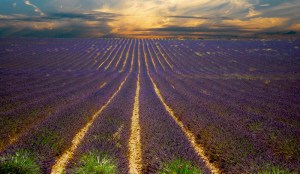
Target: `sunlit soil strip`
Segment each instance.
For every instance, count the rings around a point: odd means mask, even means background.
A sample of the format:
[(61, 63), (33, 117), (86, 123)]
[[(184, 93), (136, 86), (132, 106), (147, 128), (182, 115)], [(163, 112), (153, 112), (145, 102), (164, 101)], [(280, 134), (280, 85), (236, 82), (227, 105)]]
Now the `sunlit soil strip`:
[[(97, 53), (97, 55), (101, 57), (99, 59), (99, 63), (102, 59), (104, 59), (106, 55), (107, 55), (109, 51), (112, 47), (113, 46), (110, 46), (107, 48), (106, 49), (102, 55), (100, 54), (102, 53)], [(97, 70), (99, 67), (98, 65)], [(102, 49), (102, 51), (103, 51), (103, 50)], [(102, 56), (100, 56), (100, 55), (101, 55)], [(97, 60), (97, 62), (98, 62), (98, 61)]]
[(104, 82), (100, 87), (100, 89), (104, 87), (107, 83), (108, 82)]
[(156, 44), (155, 44), (160, 53), (166, 62), (173, 71), (173, 66), (171, 65), (167, 59), (167, 58), (163, 52), (161, 51), (160, 47)]
[(196, 143), (196, 139), (192, 132), (185, 128), (184, 124), (176, 117), (174, 112), (166, 103), (164, 99), (161, 94), (161, 93), (156, 84), (152, 78), (150, 74), (147, 61), (145, 60), (146, 63), (147, 73), (151, 81), (154, 88), (156, 94), (165, 108), (166, 110), (169, 114), (179, 126), (184, 133), (187, 138), (191, 144), (195, 151), (204, 161), (206, 165), (210, 170), (212, 173), (217, 174), (221, 173), (221, 172), (214, 164), (210, 163), (208, 157), (205, 156), (205, 152), (202, 146)]
[[(109, 63), (105, 68), (106, 71), (110, 66), (117, 56), (117, 55), (122, 47), (123, 46), (119, 46), (119, 48), (116, 52), (114, 56)], [(124, 47), (125, 47), (125, 46), (124, 45)]]
[[(130, 72), (132, 72), (133, 69), (134, 56), (135, 56), (134, 50), (133, 50), (132, 59), (131, 59), (131, 68), (130, 68)], [(134, 41), (134, 48), (136, 43), (136, 40)], [(133, 48), (133, 49), (135, 49)]]
[(93, 115), (91, 119), (75, 136), (72, 141), (72, 145), (61, 155), (54, 165), (51, 170), (51, 174), (61, 174), (63, 173), (68, 162), (72, 157), (79, 144), (80, 144), (90, 127), (93, 123), (95, 120), (101, 113), (110, 103), (118, 93), (120, 91), (124, 84), (126, 82), (129, 75), (128, 73), (127, 75), (120, 85), (117, 90), (103, 106)]
[[(152, 54), (150, 50), (149, 51), (149, 47), (148, 43), (146, 43), (147, 45), (147, 49), (149, 53), (152, 63), (154, 66), (155, 71), (157, 72), (157, 68), (155, 62), (154, 62)], [(145, 51), (144, 52), (145, 54)], [(146, 58), (146, 55), (145, 56)]]
[[(9, 138), (8, 143), (5, 144), (0, 141), (0, 152), (2, 151), (13, 144), (15, 144), (20, 138), (21, 137), (27, 132), (34, 127), (32, 126), (28, 126), (30, 127), (25, 128), (20, 132), (22, 133), (13, 134), (9, 135)], [(102, 88), (108, 83), (106, 82), (104, 83), (99, 87)], [(51, 115), (52, 114), (44, 114), (45, 117), (47, 117)], [(35, 126), (37, 123), (38, 125), (41, 120), (37, 122), (36, 121)]]
[(122, 72), (123, 72), (128, 59), (131, 46), (132, 46), (132, 41), (133, 43), (132, 39), (131, 41), (126, 54), (126, 57), (121, 70), (119, 71)]
[(120, 62), (120, 60), (121, 60), (125, 50), (126, 46), (128, 42), (123, 44), (125, 44), (125, 45), (123, 49), (117, 62), (114, 67), (113, 71), (115, 71), (115, 70)]
[(140, 138), (141, 140), (140, 129), (141, 131), (139, 120), (139, 103), (140, 83), (140, 61), (139, 64), (139, 70), (137, 82), (135, 98), (133, 112), (131, 120), (131, 133), (128, 146), (129, 148), (129, 173), (132, 174), (137, 174), (142, 173), (142, 154), (141, 145)]
[[(165, 68), (160, 59), (157, 53), (153, 47), (154, 46), (151, 46), (155, 53), (156, 57), (159, 62), (159, 63), (165, 72)], [(152, 40), (152, 42), (153, 42), (153, 41)]]
[(110, 52), (106, 59), (98, 66), (97, 70), (101, 68), (101, 67), (109, 58), (113, 52), (116, 48), (116, 46), (112, 51), (110, 46), (107, 50), (107, 51), (111, 51)]

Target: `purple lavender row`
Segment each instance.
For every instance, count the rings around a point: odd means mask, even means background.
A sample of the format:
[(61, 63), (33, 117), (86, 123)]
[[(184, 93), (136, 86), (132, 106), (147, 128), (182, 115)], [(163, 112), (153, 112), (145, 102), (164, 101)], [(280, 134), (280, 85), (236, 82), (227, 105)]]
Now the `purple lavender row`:
[[(105, 83), (109, 83), (117, 77), (113, 74), (107, 74), (106, 76), (96, 75), (94, 77), (94, 81), (93, 79), (88, 83), (79, 84), (72, 89), (68, 89), (68, 92), (64, 93), (59, 93), (56, 95), (50, 97), (43, 101), (39, 103), (33, 103), (32, 107), (30, 105), (21, 110), (13, 112), (7, 115), (4, 115), (0, 118), (4, 123), (1, 129), (1, 144), (7, 144), (11, 138), (17, 137), (21, 134), (22, 135), (26, 131), (46, 118), (63, 110), (69, 105), (78, 101), (85, 100), (92, 96), (100, 90), (100, 86)], [(97, 80), (98, 77), (102, 80)]]
[[(66, 76), (57, 81), (54, 81), (54, 83), (50, 83), (44, 84), (38, 82), (35, 84), (30, 85), (32, 86), (36, 86), (36, 87), (32, 89), (24, 88), (24, 86), (22, 90), (22, 85), (14, 86), (15, 85), (10, 86), (11, 91), (9, 91), (3, 90), (5, 91), (3, 96), (7, 96), (5, 98), (6, 102), (9, 101), (14, 104), (17, 104), (17, 106), (6, 111), (6, 113), (10, 111), (19, 110), (23, 108), (25, 108), (35, 103), (40, 102), (58, 94), (61, 95), (75, 88), (77, 84), (82, 84), (87, 83), (92, 81), (90, 80), (88, 81), (86, 80), (89, 76), (92, 80), (94, 75), (95, 74), (89, 73), (79, 78), (75, 76), (73, 79), (70, 76), (69, 78)], [(43, 82), (42, 78), (39, 80)], [(18, 90), (20, 94), (18, 95)], [(34, 99), (35, 100), (30, 100), (30, 99)], [(13, 90), (15, 89), (16, 91)], [(6, 103), (9, 104), (11, 103)]]
[(133, 102), (134, 102), (136, 78), (136, 73), (131, 73), (128, 78), (124, 85), (113, 100), (109, 104), (100, 114), (97, 118), (92, 124), (92, 126), (87, 133), (81, 143), (78, 147), (72, 159), (69, 163), (66, 170), (68, 174), (74, 173), (74, 171), (79, 165), (80, 158), (85, 154), (96, 151), (100, 153), (104, 153), (108, 154), (110, 158), (113, 158), (117, 165), (117, 173), (128, 173), (128, 140), (130, 135), (130, 131), (132, 111)]
[[(190, 85), (185, 85), (188, 87)], [(237, 130), (239, 129), (234, 128)], [(163, 87), (164, 89), (166, 88), (164, 87)], [(207, 102), (206, 99), (205, 102)], [(198, 101), (197, 103), (199, 103)], [(170, 88), (170, 90), (171, 90), (171, 89)], [(171, 91), (171, 93), (172, 93), (172, 92)], [(174, 96), (174, 93), (173, 94)], [(178, 107), (178, 106), (177, 105), (177, 107)], [(294, 165), (294, 167), (295, 167), (295, 166)]]
[[(96, 45), (94, 41), (90, 40), (93, 41), (87, 44), (80, 44), (86, 47), (81, 47), (78, 49), (73, 49), (75, 48), (73, 47), (78, 48), (70, 44), (66, 45), (59, 45), (62, 43), (53, 42), (49, 42), (51, 43), (43, 44), (46, 46), (41, 47), (38, 45), (34, 45), (33, 50), (34, 54), (30, 53), (31, 55), (26, 56), (21, 60), (26, 60), (24, 58), (28, 59), (29, 61), (26, 66), (30, 64), (30, 66), (34, 65), (35, 63), (35, 66), (40, 66), (40, 62), (44, 64), (43, 66), (50, 66), (46, 64), (45, 63), (45, 59), (47, 64), (49, 60), (53, 63), (52, 64), (55, 62), (58, 63), (60, 59), (61, 60), (65, 60), (61, 58), (61, 53), (65, 57), (70, 57), (70, 58), (78, 56), (78, 54), (76, 54), (77, 50), (81, 50), (81, 54), (86, 52), (85, 51), (92, 45)], [(69, 62), (62, 62), (61, 61), (60, 66), (65, 64)], [(52, 47), (53, 51), (51, 51), (51, 45), (52, 45), (56, 46), (53, 49)], [(33, 57), (36, 57), (35, 62), (31, 61)], [(104, 47), (101, 45), (97, 45), (97, 46)], [(19, 61), (21, 61), (19, 59), (15, 59)], [(9, 60), (9, 57), (6, 58)], [(67, 48), (63, 48), (66, 47), (67, 45)], [(28, 50), (29, 49), (25, 50), (28, 51)], [(106, 42), (101, 42), (104, 43)], [(53, 61), (50, 60), (55, 60)]]
[[(147, 74), (146, 69), (145, 62), (141, 61), (142, 68), (141, 75), (141, 83), (140, 106), (140, 124), (142, 125), (141, 129), (143, 162), (143, 173), (156, 173), (158, 169), (162, 167), (166, 163), (173, 160), (179, 159), (179, 158), (190, 161), (196, 166), (200, 168), (204, 173), (210, 173), (208, 168), (207, 168), (202, 160), (196, 153), (180, 128), (165, 109), (159, 99), (156, 95), (150, 79)], [(142, 60), (145, 58), (142, 56)], [(149, 58), (147, 61), (149, 62)]]
[(116, 90), (119, 86), (120, 82), (124, 80), (124, 74), (120, 74), (116, 79), (102, 88), (95, 92), (95, 93), (84, 100), (81, 101), (64, 111), (50, 116), (45, 119), (24, 136), (22, 136), (18, 143), (7, 149), (5, 152), (11, 152), (21, 148), (36, 152), (38, 153), (40, 163), (45, 173), (49, 173), (52, 165), (53, 165), (55, 160), (64, 150), (70, 146), (72, 140), (75, 135), (88, 121), (91, 117), (109, 98)]

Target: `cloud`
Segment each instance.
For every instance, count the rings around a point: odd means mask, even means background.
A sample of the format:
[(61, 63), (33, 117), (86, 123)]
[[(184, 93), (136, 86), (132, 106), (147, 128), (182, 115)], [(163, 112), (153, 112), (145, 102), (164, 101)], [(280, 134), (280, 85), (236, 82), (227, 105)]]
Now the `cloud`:
[(258, 6), (264, 7), (267, 7), (271, 5), (269, 4), (262, 4)]
[(293, 1), (289, 2), (283, 1), (285, 2), (278, 4), (280, 5), (273, 6), (269, 6), (261, 11), (262, 15), (265, 17), (287, 17), (293, 19), (299, 19), (300, 17), (299, 8), (300, 10), (300, 1)]
[(0, 13), (0, 20), (11, 19), (15, 18), (13, 16), (5, 15), (1, 15)]
[(240, 29), (249, 30), (261, 30), (273, 28), (278, 28), (287, 25), (287, 23), (289, 20), (289, 18), (267, 18), (259, 17), (257, 18), (253, 18), (246, 20), (235, 19), (229, 20), (223, 20), (223, 22), (222, 23), (227, 26), (236, 26), (242, 28)]
[(172, 26), (168, 26), (170, 27), (152, 29), (148, 31), (150, 36), (156, 35), (157, 36), (170, 37), (195, 38), (232, 38), (243, 37), (250, 33), (246, 31), (241, 30), (237, 27), (215, 26), (211, 28), (203, 26), (204, 27), (188, 27)]
[(22, 15), (0, 16), (0, 36), (3, 37), (41, 37), (103, 37), (111, 33), (110, 27), (107, 26), (107, 22), (114, 19), (112, 19), (105, 17), (110, 15), (108, 14), (102, 14), (102, 18), (100, 13), (94, 14), (58, 13), (50, 14), (46, 16), (38, 17), (33, 17)]
[[(213, 0), (192, 0), (188, 1), (184, 0), (103, 0), (51, 0), (45, 1), (19, 0), (25, 4), (19, 4), (14, 8), (11, 4), (15, 1), (3, 3), (10, 7), (10, 12), (0, 14), (1, 28), (11, 28), (19, 35), (23, 34), (30, 35), (30, 30), (32, 35), (36, 35), (35, 32), (51, 34), (51, 36), (60, 34), (54, 34), (53, 31), (65, 33), (68, 36), (80, 37), (85, 36), (92, 37), (109, 36), (125, 36), (129, 35), (133, 36), (168, 35), (174, 36), (183, 35), (189, 36), (204, 35), (211, 35), (215, 34), (216, 37), (228, 35), (233, 37), (247, 34), (254, 36), (258, 33), (277, 32), (286, 32), (286, 29), (294, 30), (298, 31), (299, 26), (297, 24), (300, 18), (300, 13), (298, 13), (300, 6), (300, 2), (296, 0), (285, 1), (275, 0)], [(4, 11), (2, 6), (3, 2), (0, 2), (0, 11)], [(5, 30), (9, 35), (14, 36), (13, 32), (8, 32)], [(22, 14), (25, 16), (17, 16), (16, 14)], [(35, 13), (31, 13), (33, 8)], [(79, 30), (72, 27), (78, 27)]]
[(294, 30), (300, 31), (300, 23), (295, 23), (297, 24), (292, 24), (289, 28), (289, 29)]
[(24, 3), (25, 4), (34, 8), (34, 11), (37, 13), (41, 16), (45, 16), (45, 12), (44, 14), (40, 9), (40, 8), (33, 4), (28, 0), (25, 0)]
[(6, 37), (63, 37), (103, 37), (110, 34), (110, 28), (105, 25), (101, 22), (92, 21), (87, 21), (79, 23), (72, 21), (64, 21), (54, 22), (56, 21), (48, 22), (29, 22), (17, 21), (19, 22), (9, 23), (4, 26), (0, 24), (0, 35)]
[(84, 13), (68, 13), (64, 12), (62, 13), (54, 13), (48, 14), (48, 17), (46, 18), (57, 19), (68, 19), (66, 18), (72, 19), (76, 19), (93, 20), (110, 19), (114, 18), (118, 16), (117, 14), (109, 13), (100, 12)]
[[(141, 30), (149, 30), (153, 28), (162, 28), (179, 25), (187, 27), (195, 27), (203, 25), (211, 25), (218, 21), (213, 21), (205, 19), (214, 17), (214, 19), (220, 18), (225, 15), (230, 16), (235, 16), (245, 9), (253, 6), (248, 1), (232, 0), (217, 0), (213, 1), (207, 0), (200, 1), (196, 0), (190, 0), (188, 3), (184, 0), (168, 0), (160, 1), (162, 0), (150, 1), (132, 1), (126, 0), (121, 2), (113, 4), (105, 4), (93, 11), (115, 13), (121, 14), (115, 20), (108, 23), (114, 33), (119, 34), (137, 34), (141, 33)], [(182, 16), (180, 18), (176, 16)]]
[(255, 10), (254, 7), (250, 7), (249, 10), (249, 11), (246, 17), (248, 18), (260, 15), (261, 13)]

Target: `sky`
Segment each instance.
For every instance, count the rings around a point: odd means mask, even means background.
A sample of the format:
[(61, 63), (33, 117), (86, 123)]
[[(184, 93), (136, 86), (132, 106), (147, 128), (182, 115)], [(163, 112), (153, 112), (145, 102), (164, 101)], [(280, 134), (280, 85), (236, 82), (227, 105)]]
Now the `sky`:
[(283, 37), (292, 38), (300, 38), (300, 0), (0, 0), (0, 38), (13, 37), (43, 37), (47, 38), (56, 37), (60, 38), (93, 37), (136, 37), (151, 38), (155, 37), (186, 38), (279, 38)]

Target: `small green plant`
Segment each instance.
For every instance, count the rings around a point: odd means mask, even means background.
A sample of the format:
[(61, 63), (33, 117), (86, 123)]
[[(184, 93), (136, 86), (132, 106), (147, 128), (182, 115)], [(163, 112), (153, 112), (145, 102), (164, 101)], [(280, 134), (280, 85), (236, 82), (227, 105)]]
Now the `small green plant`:
[(269, 165), (265, 167), (266, 168), (257, 174), (295, 174), (285, 169), (281, 168), (277, 166), (269, 166)]
[(180, 159), (176, 159), (162, 166), (162, 167), (158, 172), (158, 174), (202, 174), (203, 172), (192, 164), (191, 162)]
[(25, 150), (20, 150), (11, 155), (11, 154), (1, 157), (0, 158), (0, 173), (3, 174), (37, 174), (41, 173), (39, 165), (37, 164), (34, 156), (29, 152)]
[(114, 159), (108, 156), (107, 154), (103, 153), (99, 153), (99, 152), (94, 150), (82, 156), (80, 160), (79, 166), (75, 169), (75, 173), (78, 174), (87, 174), (85, 173), (92, 174), (116, 174), (117, 170), (117, 166)]

